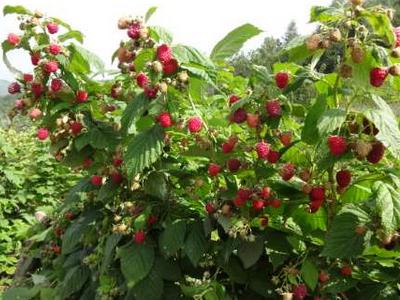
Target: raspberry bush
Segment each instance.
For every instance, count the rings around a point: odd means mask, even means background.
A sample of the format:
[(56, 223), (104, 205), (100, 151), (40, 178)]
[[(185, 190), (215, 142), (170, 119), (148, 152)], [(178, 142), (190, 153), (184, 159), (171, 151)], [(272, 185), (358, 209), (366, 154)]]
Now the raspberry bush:
[[(272, 75), (264, 67), (253, 65), (249, 78), (237, 77), (225, 61), (238, 51), (245, 41), (262, 31), (248, 23), (232, 31), (214, 47), (209, 58), (190, 46), (173, 44), (172, 36), (166, 29), (147, 24), (155, 8), (151, 8), (143, 19), (121, 18), (117, 26), (128, 34), (112, 57), (118, 61), (119, 72), (107, 72), (99, 59), (80, 45), (82, 35), (61, 20), (31, 12), (20, 6), (4, 8), (4, 14), (19, 13), (21, 33), (12, 35), (2, 44), (4, 53), (24, 48), (31, 57), (33, 74), (19, 74), (5, 56), (6, 64), (18, 75), (9, 92), (20, 95), (14, 113), (35, 115), (38, 142), (47, 143), (56, 159), (74, 169), (89, 173), (66, 196), (63, 203), (32, 238), (16, 273), (14, 284), (4, 295), (5, 299), (367, 299), (399, 299), (400, 166), (400, 131), (396, 117), (384, 99), (389, 90), (392, 94), (400, 88), (398, 73), (399, 54), (397, 29), (392, 28), (389, 11), (381, 7), (363, 7), (360, 0), (327, 7), (313, 7), (310, 20), (319, 23), (318, 33), (292, 41), (281, 55), (281, 63), (274, 65)], [(303, 105), (287, 100), (304, 85), (312, 86), (315, 96)], [(333, 73), (326, 73), (321, 58), (333, 48), (337, 54)]]

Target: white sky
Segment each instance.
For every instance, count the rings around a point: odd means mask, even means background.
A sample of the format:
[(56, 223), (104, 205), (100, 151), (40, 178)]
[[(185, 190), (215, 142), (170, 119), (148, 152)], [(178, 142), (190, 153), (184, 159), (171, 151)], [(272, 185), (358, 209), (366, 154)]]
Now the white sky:
[[(1, 11), (4, 5), (22, 5), (32, 10), (38, 10), (50, 16), (60, 17), (74, 28), (81, 31), (85, 34), (85, 47), (99, 55), (106, 63), (110, 64), (112, 54), (118, 46), (120, 40), (126, 38), (126, 33), (117, 29), (117, 21), (120, 16), (129, 15), (144, 15), (148, 8), (157, 5), (158, 9), (151, 19), (149, 23), (165, 27), (173, 33), (175, 43), (183, 43), (196, 47), (204, 52), (209, 53), (214, 45), (231, 30), (245, 23), (251, 23), (265, 31), (260, 37), (252, 39), (245, 47), (250, 48), (257, 46), (266, 34), (280, 38), (284, 33), (289, 22), (295, 19), (300, 33), (310, 33), (315, 26), (308, 24), (310, 7), (314, 5), (329, 5), (332, 0), (247, 0), (243, 1), (235, 0), (137, 0), (75, 0), (1, 0)], [(15, 15), (4, 16), (0, 15), (0, 40), (5, 39), (8, 33), (13, 32), (18, 33), (19, 31)], [(31, 71), (29, 56), (18, 53), (8, 53), (13, 63), (25, 72)], [(1, 61), (0, 66), (0, 79), (12, 80), (12, 76)]]

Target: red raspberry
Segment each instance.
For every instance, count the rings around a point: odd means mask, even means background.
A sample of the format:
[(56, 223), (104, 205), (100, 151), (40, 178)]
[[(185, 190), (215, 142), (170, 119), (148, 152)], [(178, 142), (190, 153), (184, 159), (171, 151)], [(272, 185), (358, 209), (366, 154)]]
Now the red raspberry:
[(55, 55), (59, 54), (61, 51), (61, 46), (56, 44), (51, 44), (50, 46), (49, 44), (48, 50), (50, 54)]
[(59, 28), (58, 29), (58, 24), (53, 22), (49, 22), (46, 27), (47, 27), (47, 29), (50, 34), (54, 34), (58, 32)]
[(140, 36), (140, 31), (142, 26), (141, 25), (139, 22), (136, 22), (129, 26), (127, 33), (130, 38), (134, 39), (138, 39)]
[(80, 134), (82, 129), (83, 129), (83, 125), (79, 122), (75, 121), (71, 123), (70, 126), (71, 133), (74, 135), (78, 135)]
[(271, 188), (269, 187), (263, 187), (259, 193), (258, 193), (260, 197), (264, 198), (265, 199), (269, 198), (271, 194)]
[(388, 70), (385, 68), (380, 68), (376, 67), (378, 68), (373, 68), (370, 72), (370, 84), (375, 87), (379, 87), (382, 86), (388, 74)]
[(117, 171), (115, 171), (110, 175), (111, 177), (112, 182), (118, 185), (119, 184), (123, 181), (123, 177), (121, 173)]
[(51, 89), (53, 92), (57, 92), (61, 89), (63, 85), (61, 79), (55, 78), (56, 79), (52, 79), (51, 84)]
[[(259, 218), (260, 224), (263, 228), (264, 227), (268, 226), (269, 221), (268, 217), (264, 216), (265, 217), (261, 217)], [(264, 205), (265, 207), (265, 202)]]
[(56, 245), (53, 245), (51, 249), (52, 249), (53, 253), (57, 255), (61, 254), (61, 250), (62, 251), (60, 246)]
[(205, 208), (208, 214), (211, 214), (215, 212), (215, 209), (213, 204), (211, 203), (207, 203), (205, 206)]
[(158, 123), (164, 128), (168, 128), (168, 127), (172, 126), (172, 120), (171, 116), (169, 112), (161, 112), (157, 118)]
[(316, 213), (322, 205), (323, 203), (323, 201), (311, 201), (309, 204), (309, 212), (312, 213)]
[(268, 144), (263, 141), (256, 144), (256, 150), (258, 157), (258, 158), (263, 160), (267, 159), (268, 155), (270, 151), (270, 145)]
[(46, 73), (52, 73), (57, 72), (58, 68), (59, 70), (58, 62), (56, 61), (49, 61), (45, 63), (43, 68)]
[(20, 110), (22, 110), (25, 106), (25, 101), (22, 99), (18, 99), (17, 101), (16, 99), (15, 106), (16, 108)]
[(280, 117), (281, 113), (281, 108), (280, 104), (278, 100), (269, 100), (266, 104), (266, 109), (268, 117), (273, 118), (275, 118)]
[(201, 131), (203, 124), (203, 123), (200, 117), (193, 117), (189, 118), (187, 125), (190, 132), (191, 133), (195, 133)]
[(137, 244), (143, 244), (145, 242), (146, 236), (145, 232), (143, 230), (139, 230), (135, 232), (134, 237), (134, 242)]
[(396, 47), (400, 47), (400, 27), (396, 27), (398, 28), (394, 28), (394, 33), (396, 37)]
[(151, 226), (157, 223), (158, 219), (157, 216), (153, 215), (150, 215), (147, 220), (147, 224), (150, 226)]
[(88, 92), (84, 90), (78, 90), (76, 93), (76, 102), (79, 103), (83, 103), (87, 101), (88, 99)]
[(265, 204), (265, 201), (264, 201), (260, 199), (256, 200), (253, 200), (252, 202), (252, 206), (256, 211), (260, 211), (264, 208)]
[(72, 221), (75, 217), (74, 213), (70, 211), (68, 211), (64, 214), (64, 218), (69, 221)]
[(340, 170), (336, 175), (336, 179), (338, 186), (344, 188), (348, 186), (350, 184), (352, 176), (351, 177), (351, 172), (347, 170)]
[(40, 58), (40, 53), (32, 53), (31, 56), (31, 60), (32, 64), (36, 66), (37, 64), (38, 66), (41, 56)]
[(165, 44), (163, 44), (157, 47), (157, 59), (163, 63), (169, 62), (173, 57), (171, 48), (167, 45)]
[(112, 98), (117, 99), (118, 99), (122, 92), (122, 87), (117, 85), (113, 85), (111, 89), (111, 93), (110, 93)]
[(120, 157), (114, 157), (112, 162), (113, 166), (118, 167), (120, 167), (122, 165), (123, 161), (124, 160)]
[(234, 103), (239, 101), (240, 99), (239, 97), (235, 95), (231, 95), (228, 100), (230, 105), (232, 105)]
[(278, 72), (275, 76), (275, 81), (278, 88), (283, 89), (288, 85), (289, 79), (289, 74), (286, 72)]
[(296, 285), (293, 290), (293, 295), (295, 300), (302, 300), (307, 297), (308, 293), (306, 285), (302, 284), (298, 284), (300, 285)]
[(222, 150), (225, 154), (230, 153), (234, 148), (235, 146), (236, 145), (228, 142), (226, 142), (222, 144)]
[(221, 166), (218, 166), (220, 165), (214, 163), (210, 163), (208, 167), (208, 174), (213, 177), (217, 176), (221, 170)]
[(34, 108), (30, 111), (29, 116), (32, 119), (36, 119), (38, 118), (42, 115), (42, 111), (41, 110), (37, 108)]
[(84, 168), (86, 169), (90, 168), (93, 163), (93, 160), (90, 158), (85, 158), (82, 163)]
[(13, 33), (10, 33), (7, 38), (7, 42), (12, 46), (16, 46), (20, 43), (21, 39), (20, 36), (17, 35)]
[(145, 73), (141, 72), (136, 76), (136, 81), (138, 86), (142, 88), (144, 88), (149, 83), (149, 79), (147, 75)]
[(287, 147), (291, 144), (292, 140), (292, 133), (290, 132), (284, 132), (280, 134), (279, 138), (282, 144), (286, 147)]
[(318, 278), (320, 283), (324, 283), (328, 281), (330, 278), (329, 274), (323, 271), (322, 270), (319, 274), (319, 277)]
[(11, 83), (8, 87), (8, 93), (13, 94), (19, 93), (21, 91), (21, 87), (19, 83), (15, 82)]
[(266, 203), (274, 208), (280, 208), (281, 206), (281, 200), (277, 199), (273, 199), (269, 201)]
[(101, 186), (103, 184), (103, 180), (102, 176), (97, 175), (93, 175), (91, 178), (91, 183), (95, 186)]
[(368, 155), (367, 154), (367, 159), (370, 163), (375, 164), (379, 162), (383, 157), (384, 156), (385, 148), (383, 144), (380, 142), (378, 141), (372, 144), (372, 148)]
[(345, 277), (348, 277), (352, 275), (352, 268), (349, 266), (343, 266), (340, 270), (341, 275)]
[(345, 138), (340, 136), (329, 136), (327, 141), (331, 154), (335, 156), (339, 156), (345, 153), (347, 149), (347, 143)]
[(163, 65), (163, 73), (166, 75), (170, 75), (176, 73), (176, 72), (178, 68), (178, 61), (175, 59), (170, 59), (168, 62), (164, 62)]
[(245, 122), (247, 119), (247, 112), (242, 108), (238, 108), (233, 114), (232, 118), (233, 122), (237, 123), (238, 124)]
[(295, 172), (295, 165), (291, 163), (287, 163), (283, 165), (280, 171), (281, 178), (286, 181), (288, 181), (294, 176)]
[(36, 98), (40, 97), (43, 91), (43, 88), (41, 84), (42, 83), (34, 82), (31, 85), (31, 90), (33, 94)]
[(152, 99), (156, 98), (159, 90), (157, 86), (152, 87), (146, 86), (144, 88), (144, 94), (148, 97), (146, 98)]
[(233, 201), (233, 202), (236, 207), (240, 207), (244, 205), (246, 202), (247, 201), (239, 197), (236, 197)]
[(312, 188), (309, 194), (310, 201), (315, 202), (321, 202), (325, 200), (325, 188), (321, 186), (317, 186)]
[(237, 193), (237, 197), (245, 201), (249, 200), (251, 196), (253, 193), (250, 189), (240, 188)]
[(240, 169), (241, 165), (241, 164), (240, 160), (236, 159), (237, 158), (232, 158), (227, 161), (227, 166), (230, 172), (236, 172)]
[(33, 75), (31, 74), (23, 74), (23, 78), (24, 82), (29, 82), (33, 81)]
[(49, 135), (49, 131), (45, 128), (39, 128), (37, 132), (37, 136), (39, 140), (43, 140), (47, 139)]
[(247, 116), (247, 124), (249, 128), (257, 128), (259, 124), (259, 115), (257, 114), (252, 114), (248, 113)]
[(274, 150), (270, 150), (267, 156), (267, 159), (269, 163), (274, 163), (278, 162), (279, 158), (280, 158), (280, 154), (279, 152)]

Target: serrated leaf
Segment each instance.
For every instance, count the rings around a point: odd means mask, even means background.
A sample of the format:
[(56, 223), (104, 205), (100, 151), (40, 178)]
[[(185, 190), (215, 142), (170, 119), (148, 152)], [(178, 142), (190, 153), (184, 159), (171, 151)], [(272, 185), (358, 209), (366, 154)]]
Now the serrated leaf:
[(230, 32), (220, 41), (215, 45), (211, 53), (210, 58), (214, 61), (220, 61), (228, 58), (232, 56), (238, 52), (242, 47), (246, 41), (262, 32), (263, 31), (251, 24), (247, 23), (235, 29)]
[(320, 136), (324, 136), (341, 127), (341, 125), (345, 122), (346, 118), (346, 113), (344, 110), (340, 109), (332, 109), (325, 111), (318, 120), (318, 124), (317, 126)]
[(365, 19), (371, 27), (373, 31), (372, 34), (376, 35), (381, 38), (385, 45), (389, 47), (393, 46), (395, 41), (395, 37), (392, 24), (387, 14), (383, 12), (379, 12), (375, 11), (373, 12), (369, 10), (364, 10), (366, 11), (361, 12), (360, 17)]
[(181, 279), (182, 275), (181, 270), (179, 265), (179, 261), (171, 259), (172, 260), (166, 260), (164, 257), (160, 256), (156, 258), (154, 269), (161, 277), (162, 278), (169, 281), (178, 281)]
[(121, 124), (122, 128), (121, 129), (124, 135), (128, 133), (131, 126), (135, 124), (139, 117), (143, 115), (143, 114), (147, 109), (149, 105), (149, 101), (145, 96), (143, 93), (138, 94), (134, 99), (129, 102), (123, 113), (121, 120)]
[(145, 19), (144, 17), (145, 22), (149, 22), (148, 21), (155, 12), (156, 12), (157, 8), (156, 6), (152, 6), (154, 7), (150, 7), (147, 11), (145, 15)]
[(167, 225), (161, 234), (159, 238), (159, 243), (160, 251), (164, 254), (168, 256), (174, 255), (177, 251), (183, 247), (186, 233), (186, 224), (183, 220), (179, 220)]
[(307, 259), (305, 259), (301, 267), (301, 275), (305, 283), (313, 290), (314, 290), (318, 282), (318, 277), (319, 273), (317, 268), (311, 260)]
[(162, 152), (163, 143), (164, 137), (164, 130), (160, 126), (156, 125), (144, 132), (140, 133), (133, 138), (129, 141), (128, 148), (125, 156), (125, 160), (128, 172), (129, 177), (132, 178), (156, 161), (157, 161), (160, 156)]
[(173, 54), (176, 59), (181, 63), (193, 63), (212, 68), (214, 67), (214, 65), (212, 61), (202, 53), (198, 50), (192, 47), (184, 45), (178, 45), (172, 47)]
[(79, 42), (82, 43), (84, 38), (82, 33), (81, 32), (76, 30), (71, 30), (73, 31), (68, 31), (68, 32), (63, 34), (58, 37), (58, 39), (60, 42), (64, 42), (70, 39), (74, 39)]
[(62, 299), (66, 299), (68, 298), (73, 294), (81, 290), (81, 289), (89, 278), (90, 274), (90, 270), (87, 266), (83, 266), (79, 265), (68, 270), (63, 280), (60, 292)]
[(144, 189), (145, 193), (154, 197), (158, 198), (162, 200), (166, 200), (168, 196), (168, 192), (167, 179), (165, 174), (160, 172), (153, 172), (151, 173), (150, 173), (146, 180), (144, 184)]
[(264, 251), (264, 242), (263, 238), (259, 237), (258, 236), (254, 242), (246, 241), (242, 241), (242, 242), (239, 247), (237, 255), (238, 255), (242, 262), (245, 269), (249, 268), (257, 262), (263, 253)]
[(381, 223), (383, 227), (388, 233), (392, 233), (397, 230), (400, 226), (400, 193), (396, 190), (390, 185), (380, 181), (377, 181), (373, 186), (373, 190), (375, 194), (376, 200), (376, 208), (381, 219)]
[(332, 6), (328, 7), (320, 6), (313, 6), (311, 9), (310, 18), (310, 22), (320, 22), (324, 23), (333, 22), (338, 20), (344, 17), (344, 11), (343, 9), (339, 9)]
[(320, 117), (324, 112), (325, 111), (327, 106), (326, 99), (325, 97), (319, 97), (314, 104), (310, 109), (306, 117), (304, 122), (304, 126), (302, 132), (302, 137), (301, 135), (302, 140), (308, 144), (315, 144), (318, 140), (318, 135), (319, 133), (317, 127), (318, 121)]
[(171, 33), (166, 29), (162, 27), (158, 26), (150, 26), (149, 28), (150, 32), (150, 36), (158, 42), (163, 42), (167, 44), (172, 44), (173, 38)]
[[(146, 278), (141, 281), (130, 291), (129, 291), (128, 295), (133, 296), (135, 300), (157, 300), (161, 299), (163, 295), (164, 283), (162, 279), (158, 273), (153, 270)], [(128, 298), (131, 299), (133, 298)]]
[(101, 274), (105, 273), (109, 265), (112, 260), (114, 251), (117, 245), (123, 236), (115, 233), (108, 236), (107, 239), (104, 249), (102, 261), (100, 271)]
[(135, 68), (137, 72), (141, 72), (145, 67), (147, 62), (154, 60), (155, 52), (155, 50), (153, 49), (145, 49), (141, 51), (140, 51), (138, 55), (136, 57), (134, 61)]
[(126, 280), (128, 288), (131, 288), (138, 284), (142, 280), (149, 274), (154, 264), (155, 255), (154, 254), (154, 248), (149, 245), (145, 244), (140, 245), (131, 243), (131, 244), (122, 248), (118, 249), (118, 256), (121, 260), (121, 270)]
[(3, 14), (4, 16), (10, 14), (16, 14), (29, 15), (33, 15), (33, 13), (26, 8), (20, 5), (15, 6), (5, 5), (3, 9)]
[(207, 242), (205, 238), (205, 234), (201, 223), (195, 223), (191, 225), (191, 229), (186, 239), (184, 247), (184, 251), (194, 266), (197, 266), (198, 262), (206, 250)]

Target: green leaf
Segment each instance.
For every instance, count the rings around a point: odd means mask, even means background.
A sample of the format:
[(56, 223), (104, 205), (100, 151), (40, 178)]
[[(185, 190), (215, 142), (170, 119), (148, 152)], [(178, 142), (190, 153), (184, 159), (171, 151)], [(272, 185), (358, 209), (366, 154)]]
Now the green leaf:
[(301, 137), (304, 142), (311, 145), (317, 143), (319, 134), (317, 126), (319, 118), (323, 114), (326, 109), (327, 105), (325, 97), (322, 96), (318, 98), (314, 104), (310, 109), (305, 119)]
[(342, 18), (344, 17), (344, 10), (333, 7), (313, 6), (311, 9), (310, 18), (310, 22), (316, 22), (327, 23), (337, 21)]
[[(158, 273), (153, 270), (146, 278), (141, 281), (134, 287), (129, 291), (129, 295), (134, 296), (134, 300), (158, 300), (162, 298), (163, 294), (164, 284), (162, 279)], [(133, 298), (128, 298), (131, 299)]]
[(36, 288), (28, 289), (30, 288), (20, 287), (16, 287), (14, 288), (10, 288), (5, 291), (1, 296), (2, 296), (1, 300), (28, 300), (33, 298), (38, 294), (39, 290)]
[(301, 274), (304, 281), (312, 290), (314, 290), (318, 282), (318, 278), (319, 274), (318, 270), (314, 263), (311, 260), (307, 259), (303, 262), (301, 269)]
[(154, 197), (158, 198), (162, 200), (166, 200), (168, 196), (168, 192), (167, 179), (165, 174), (160, 172), (153, 172), (151, 173), (150, 173), (146, 180), (144, 184), (144, 189), (145, 193)]
[(198, 266), (196, 265), (205, 252), (207, 247), (207, 243), (202, 223), (197, 222), (191, 225), (190, 231), (186, 239), (184, 247), (184, 251), (194, 266)]
[(161, 127), (156, 125), (144, 132), (140, 133), (133, 138), (129, 141), (128, 148), (125, 157), (128, 173), (129, 177), (132, 178), (156, 161), (157, 161), (162, 152), (163, 143), (164, 137), (164, 132)]
[(257, 262), (263, 253), (264, 251), (264, 242), (263, 238), (259, 237), (258, 236), (254, 242), (246, 241), (242, 241), (242, 242), (239, 247), (237, 255), (238, 255), (242, 262), (245, 269), (249, 268)]
[(152, 6), (154, 7), (150, 7), (147, 11), (145, 15), (144, 21), (147, 22), (148, 22), (148, 21), (155, 12), (156, 12), (157, 8), (156, 6)]
[(363, 235), (356, 232), (356, 228), (359, 226), (364, 226), (370, 222), (369, 216), (365, 211), (358, 207), (351, 204), (343, 207), (343, 208), (335, 217), (326, 239), (326, 243), (321, 254), (321, 255), (336, 258), (348, 258), (357, 256), (362, 254), (368, 243), (371, 235), (370, 236), (370, 231)]
[(123, 236), (115, 233), (108, 236), (107, 239), (104, 249), (102, 261), (100, 271), (102, 274), (106, 272), (109, 265), (113, 257), (114, 250), (117, 245)]
[(235, 29), (229, 33), (220, 41), (216, 44), (211, 53), (210, 58), (214, 61), (218, 61), (223, 60), (229, 58), (238, 52), (246, 41), (262, 32), (263, 31), (251, 24), (247, 23)]
[(121, 260), (121, 270), (127, 282), (128, 287), (131, 288), (138, 284), (142, 280), (149, 274), (153, 266), (155, 257), (154, 252), (154, 248), (146, 244), (137, 245), (132, 243), (122, 248), (118, 249), (117, 253)]
[(361, 12), (360, 17), (365, 19), (373, 30), (372, 34), (376, 35), (382, 39), (386, 46), (392, 47), (395, 41), (395, 36), (393, 32), (393, 27), (391, 22), (387, 14), (383, 12), (377, 12), (375, 9), (373, 12), (370, 10), (365, 10)]
[(83, 43), (83, 39), (84, 39), (83, 35), (80, 31), (74, 30), (70, 31), (68, 31), (68, 32), (61, 35), (58, 38), (60, 42), (64, 42), (70, 39), (74, 39), (81, 43)]
[(381, 219), (381, 223), (383, 227), (388, 233), (392, 233), (396, 231), (400, 226), (400, 192), (395, 189), (390, 185), (380, 181), (377, 181), (373, 186), (373, 190), (375, 194), (376, 198), (376, 208)]
[(6, 5), (3, 9), (3, 14), (4, 16), (10, 14), (17, 14), (28, 15), (32, 16), (33, 14), (33, 13), (24, 7), (20, 5), (15, 6)]
[(346, 113), (344, 110), (340, 109), (332, 109), (325, 111), (321, 116), (318, 121), (318, 125), (317, 126), (320, 136), (323, 136), (327, 135), (338, 128), (340, 128), (345, 121), (346, 119)]
[(175, 260), (166, 260), (164, 257), (160, 256), (156, 258), (154, 269), (161, 277), (162, 278), (169, 281), (178, 281), (181, 279), (182, 275), (181, 270), (179, 265), (179, 261)]
[(306, 37), (302, 36), (300, 36), (295, 38), (291, 41), (288, 44), (282, 51), (282, 55), (283, 55), (287, 56), (288, 60), (289, 61), (294, 62), (299, 64), (303, 63), (305, 59), (313, 55), (313, 54), (318, 55), (318, 54), (321, 50), (314, 52), (309, 51), (305, 45)]
[(127, 106), (124, 111), (121, 120), (121, 124), (122, 128), (121, 129), (124, 135), (128, 133), (131, 126), (134, 125), (138, 118), (142, 116), (144, 112), (148, 109), (149, 104), (149, 100), (145, 97), (144, 93), (140, 93), (140, 94), (136, 96), (133, 100), (129, 101)]
[(173, 54), (176, 59), (181, 63), (193, 63), (212, 68), (214, 68), (214, 65), (212, 61), (198, 50), (192, 47), (184, 45), (177, 45), (173, 47), (172, 48)]
[(90, 274), (91, 273), (89, 268), (85, 266), (82, 266), (78, 265), (68, 270), (66, 274), (62, 283), (61, 290), (60, 292), (62, 296), (62, 299), (66, 299), (68, 298), (73, 294), (81, 290), (81, 289), (89, 278)]
[(139, 52), (134, 61), (135, 68), (137, 72), (140, 72), (144, 70), (147, 62), (150, 61), (154, 60), (155, 52), (155, 50), (153, 49), (145, 49)]
[(365, 117), (372, 122), (379, 129), (379, 133), (375, 137), (382, 142), (389, 150), (395, 157), (400, 158), (400, 131), (399, 126), (397, 122), (396, 117), (391, 108), (382, 98), (376, 95), (372, 95), (372, 99), (376, 108), (367, 109), (364, 113)]
[(171, 33), (166, 29), (162, 27), (158, 26), (149, 26), (150, 34), (150, 36), (158, 42), (163, 42), (167, 44), (172, 44), (173, 38)]
[(69, 70), (73, 72), (79, 73), (88, 74), (92, 72), (104, 72), (104, 64), (102, 60), (95, 54), (86, 49), (75, 44), (71, 44), (67, 47), (71, 52), (71, 56), (70, 61)]
[(183, 247), (186, 233), (186, 223), (181, 220), (177, 220), (172, 223), (165, 226), (166, 227), (159, 237), (159, 243), (160, 251), (164, 254), (168, 256), (174, 255), (177, 251)]

